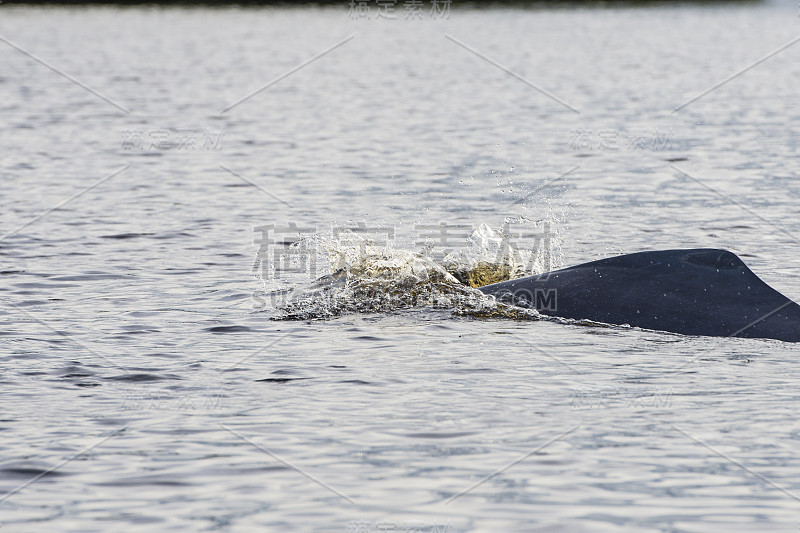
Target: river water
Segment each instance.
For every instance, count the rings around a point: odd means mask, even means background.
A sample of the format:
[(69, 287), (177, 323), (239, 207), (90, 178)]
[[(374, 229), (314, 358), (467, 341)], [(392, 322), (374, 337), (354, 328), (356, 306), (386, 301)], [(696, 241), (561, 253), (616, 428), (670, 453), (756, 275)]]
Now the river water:
[[(800, 141), (800, 56), (798, 7), (794, 1), (649, 7), (409, 10), (350, 12), (347, 6), (303, 9), (0, 8), (1, 198), (0, 531), (444, 531), (635, 532), (797, 531), (800, 524), (800, 379), (793, 378), (797, 347), (776, 341), (700, 337), (495, 316), (447, 293), (411, 294), (405, 280), (431, 280), (447, 262), (461, 266), (493, 249), (492, 237), (504, 232), (519, 253), (514, 267), (532, 272), (648, 249), (713, 247), (733, 250), (764, 280), (794, 300), (800, 299), (800, 194), (796, 158)], [(289, 301), (344, 264), (359, 266), (363, 292), (336, 292), (336, 301)]]

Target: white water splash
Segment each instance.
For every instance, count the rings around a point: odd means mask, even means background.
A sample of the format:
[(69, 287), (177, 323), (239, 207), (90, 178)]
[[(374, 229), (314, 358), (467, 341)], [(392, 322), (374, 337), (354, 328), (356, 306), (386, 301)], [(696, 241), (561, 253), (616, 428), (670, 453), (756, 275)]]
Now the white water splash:
[[(515, 245), (513, 237), (506, 231), (496, 231), (486, 224), (481, 224), (467, 239), (465, 248), (453, 251), (445, 257), (443, 263), (446, 269), (455, 274), (463, 282), (476, 286), (545, 272), (552, 268), (551, 241), (548, 224), (535, 242), (533, 248), (525, 248)], [(506, 228), (511, 227), (506, 223)]]
[(466, 240), (465, 247), (447, 255), (441, 264), (417, 252), (393, 247), (390, 243), (377, 243), (353, 232), (345, 232), (334, 235), (313, 234), (292, 245), (287, 254), (303, 250), (307, 257), (324, 264), (323, 275), (307, 286), (293, 290), (290, 299), (276, 303), (283, 319), (301, 319), (328, 318), (345, 314), (386, 312), (415, 307), (450, 309), (459, 314), (486, 316), (510, 316), (514, 318), (530, 318), (539, 316), (536, 312), (501, 305), (472, 286), (475, 279), (487, 279), (494, 282), (535, 273), (539, 250), (518, 250), (510, 245), (506, 235), (482, 223)]

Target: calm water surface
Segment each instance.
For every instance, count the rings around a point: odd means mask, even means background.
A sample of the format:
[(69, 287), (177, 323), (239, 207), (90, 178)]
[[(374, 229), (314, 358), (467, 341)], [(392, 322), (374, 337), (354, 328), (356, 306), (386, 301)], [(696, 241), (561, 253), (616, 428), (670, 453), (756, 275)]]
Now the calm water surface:
[(279, 312), (263, 292), (304, 286), (327, 265), (308, 260), (297, 271), (269, 270), (265, 285), (253, 275), (297, 236), (322, 237), (346, 228), (385, 236), (397, 249), (444, 253), (465, 248), (465, 227), (549, 228), (548, 250), (555, 267), (658, 247), (718, 247), (733, 250), (767, 283), (800, 300), (800, 187), (796, 165), (800, 138), (800, 45), (789, 47), (682, 108), (690, 100), (788, 43), (800, 33), (798, 6), (787, 3), (599, 9), (463, 10), (412, 20), (349, 17), (347, 9), (32, 9), (3, 7), (0, 11), (0, 199), (1, 340), (0, 361), (0, 531), (459, 531), (636, 532), (797, 531), (800, 524), (800, 379), (794, 378), (798, 347), (777, 341), (689, 337), (631, 329), (459, 317), (447, 308), (390, 309), (380, 313), (348, 313), (326, 320), (274, 321)]

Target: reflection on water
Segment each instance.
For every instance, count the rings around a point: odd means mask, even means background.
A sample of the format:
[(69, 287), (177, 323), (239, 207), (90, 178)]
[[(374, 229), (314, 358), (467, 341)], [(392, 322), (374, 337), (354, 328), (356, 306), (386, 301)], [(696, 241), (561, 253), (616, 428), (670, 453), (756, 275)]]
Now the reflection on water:
[[(346, 6), (302, 9), (3, 8), (0, 24), (1, 195), (0, 275), (3, 281), (0, 518), (3, 531), (189, 530), (440, 531), (795, 531), (798, 524), (794, 346), (776, 341), (692, 337), (556, 321), (504, 319), (470, 285), (643, 249), (721, 247), (737, 253), (765, 281), (796, 301), (800, 296), (796, 250), (798, 186), (791, 163), (800, 145), (795, 4), (775, 2), (608, 8), (456, 9), (444, 18), (351, 18)], [(339, 307), (322, 307), (317, 292), (328, 290)], [(307, 314), (281, 321), (280, 304)]]

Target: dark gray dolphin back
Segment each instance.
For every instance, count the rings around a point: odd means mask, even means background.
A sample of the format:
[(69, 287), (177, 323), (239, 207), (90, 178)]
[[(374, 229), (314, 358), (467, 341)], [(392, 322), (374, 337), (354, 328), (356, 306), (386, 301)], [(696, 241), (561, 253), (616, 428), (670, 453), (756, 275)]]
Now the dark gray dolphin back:
[(620, 324), (692, 335), (731, 336), (775, 339), (794, 342), (800, 341), (800, 306), (762, 281), (732, 252), (715, 249), (685, 249), (634, 253), (587, 263), (548, 273), (490, 285), (480, 288), (484, 293), (495, 296), (499, 301), (537, 310), (544, 314), (574, 319), (586, 319), (613, 324)]

